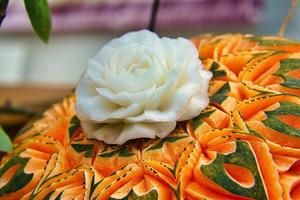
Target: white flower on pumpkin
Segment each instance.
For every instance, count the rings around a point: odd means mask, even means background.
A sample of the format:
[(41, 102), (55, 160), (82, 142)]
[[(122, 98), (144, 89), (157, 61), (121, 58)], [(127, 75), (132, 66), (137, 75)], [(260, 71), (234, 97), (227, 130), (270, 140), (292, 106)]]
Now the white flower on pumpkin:
[(77, 115), (81, 121), (82, 128), (88, 138), (94, 138), (110, 144), (122, 144), (131, 139), (144, 138), (166, 137), (171, 131), (175, 129), (176, 122), (190, 119), (198, 115), (207, 105), (209, 101), (207, 92), (209, 80), (211, 79), (212, 74), (204, 69), (198, 57), (198, 53), (196, 48), (189, 40), (182, 38), (173, 39), (169, 38), (159, 38), (156, 34), (146, 30), (131, 32), (109, 42), (103, 47), (95, 57), (89, 60), (87, 69), (81, 78), (76, 89), (77, 102), (76, 107)]

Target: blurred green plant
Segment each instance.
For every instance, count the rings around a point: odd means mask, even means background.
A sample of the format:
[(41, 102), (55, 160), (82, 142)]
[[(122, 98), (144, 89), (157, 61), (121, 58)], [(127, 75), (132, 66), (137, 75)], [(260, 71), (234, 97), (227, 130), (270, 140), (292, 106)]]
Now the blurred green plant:
[(10, 138), (6, 133), (2, 127), (0, 126), (0, 151), (3, 152), (9, 152), (13, 150), (13, 144), (10, 139)]
[(0, 26), (6, 14), (6, 10), (8, 5), (9, 0), (0, 0)]
[[(29, 17), (33, 28), (36, 33), (43, 42), (48, 43), (51, 32), (51, 13), (47, 0), (24, 0), (24, 3)], [(5, 17), (7, 8), (8, 6), (9, 0), (0, 0), (0, 27), (2, 22)]]

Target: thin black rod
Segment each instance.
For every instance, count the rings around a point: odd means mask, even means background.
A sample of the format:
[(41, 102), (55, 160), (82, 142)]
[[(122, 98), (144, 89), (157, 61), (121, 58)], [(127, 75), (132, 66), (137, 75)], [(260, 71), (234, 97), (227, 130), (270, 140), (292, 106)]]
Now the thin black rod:
[(157, 15), (160, 2), (160, 0), (153, 0), (152, 8), (151, 13), (150, 24), (149, 22), (148, 30), (153, 31), (151, 32), (155, 32), (156, 24)]
[(6, 13), (6, 11), (8, 4), (9, 0), (0, 0), (0, 27), (2, 23), (2, 22), (5, 17)]

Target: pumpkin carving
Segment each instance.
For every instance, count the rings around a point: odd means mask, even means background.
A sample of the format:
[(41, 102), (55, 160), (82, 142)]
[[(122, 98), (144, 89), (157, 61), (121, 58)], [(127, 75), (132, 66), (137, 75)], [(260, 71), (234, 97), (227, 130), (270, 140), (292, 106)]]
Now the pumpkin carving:
[(14, 140), (16, 146), (14, 150), (2, 159), (0, 169), (0, 199), (46, 200), (71, 199), (131, 199), (135, 200), (150, 199), (209, 199), (214, 200), (239, 199), (276, 200), (274, 199), (295, 200), (300, 199), (300, 47), (300, 43), (286, 38), (268, 36), (264, 37), (238, 34), (215, 35), (202, 35), (192, 39), (199, 51), (199, 55), (206, 69), (210, 70), (213, 74), (209, 89), (210, 104), (199, 116), (186, 122), (179, 122), (175, 130), (164, 139), (140, 139), (132, 140), (122, 145), (109, 145), (102, 142), (85, 138), (74, 109), (75, 96), (68, 97), (45, 112), (42, 118), (24, 128)]

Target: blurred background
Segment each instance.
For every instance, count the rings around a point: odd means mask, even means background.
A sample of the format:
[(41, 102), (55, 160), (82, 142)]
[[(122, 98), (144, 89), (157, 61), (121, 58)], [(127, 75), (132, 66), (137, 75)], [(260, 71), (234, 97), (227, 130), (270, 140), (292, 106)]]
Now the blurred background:
[[(88, 58), (94, 55), (105, 42), (127, 31), (148, 28), (153, 0), (49, 0), (52, 11), (53, 32), (48, 45), (41, 42), (33, 32), (22, 1), (11, 0), (6, 17), (0, 29), (0, 123), (9, 126), (10, 124), (23, 123), (38, 111), (68, 94), (73, 89), (86, 66)], [(189, 37), (204, 33), (219, 33), (236, 32), (260, 34), (266, 35), (277, 34), (280, 26), (290, 7), (290, 1), (276, 0), (161, 0), (157, 18), (157, 31), (160, 35)], [(300, 11), (298, 6), (296, 12), (286, 31), (285, 36), (300, 40)]]

